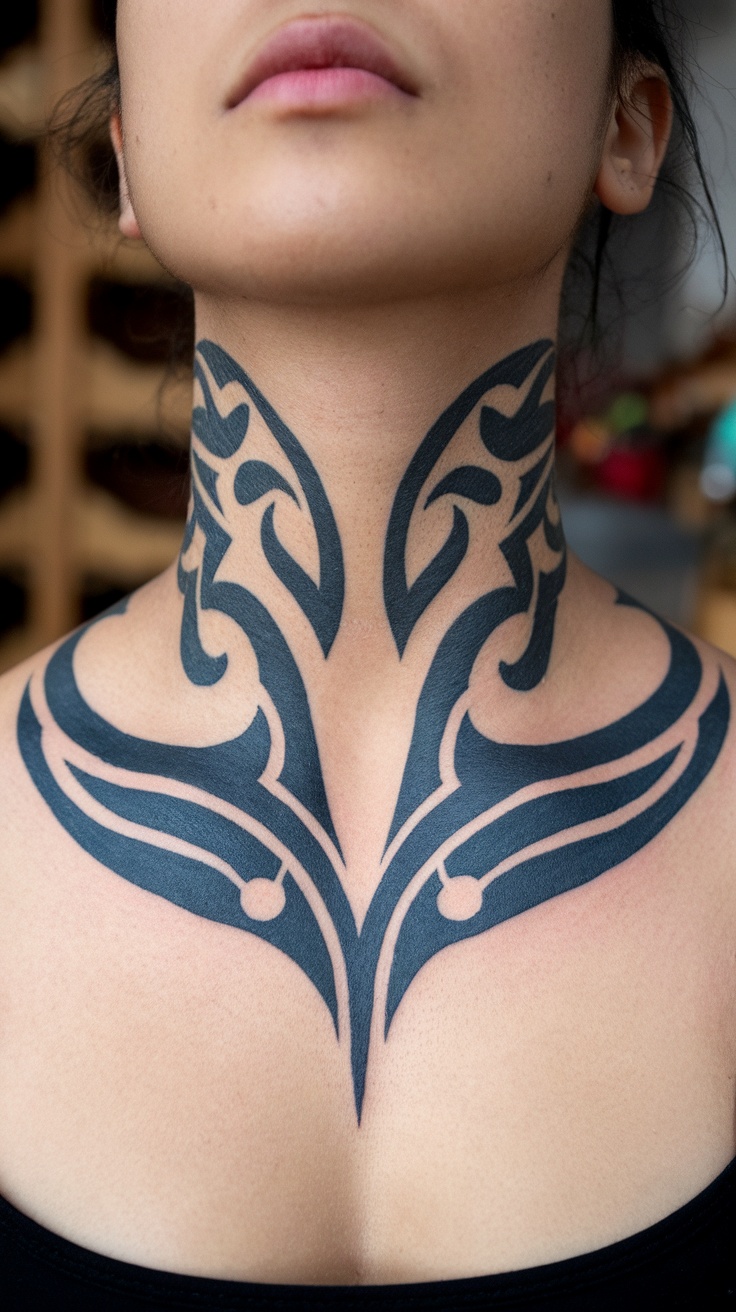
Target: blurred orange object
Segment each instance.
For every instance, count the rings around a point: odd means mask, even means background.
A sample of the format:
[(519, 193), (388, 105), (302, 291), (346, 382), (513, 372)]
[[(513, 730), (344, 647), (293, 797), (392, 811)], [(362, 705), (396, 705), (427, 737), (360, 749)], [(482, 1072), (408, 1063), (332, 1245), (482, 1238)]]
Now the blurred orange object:
[(596, 465), (600, 463), (609, 451), (613, 435), (607, 425), (601, 420), (593, 418), (585, 418), (577, 422), (569, 434), (568, 443), (569, 448), (574, 456), (582, 465)]

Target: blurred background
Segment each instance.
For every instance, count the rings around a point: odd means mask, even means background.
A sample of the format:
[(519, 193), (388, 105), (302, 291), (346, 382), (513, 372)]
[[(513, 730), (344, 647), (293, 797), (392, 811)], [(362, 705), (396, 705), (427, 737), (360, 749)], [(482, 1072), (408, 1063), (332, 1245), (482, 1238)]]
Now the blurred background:
[[(55, 160), (42, 131), (47, 114), (63, 93), (106, 65), (104, 7), (93, 0), (23, 0), (0, 17), (0, 671), (104, 608), (167, 566), (178, 550), (187, 502), (187, 448), (190, 394), (186, 371), (172, 364), (172, 341), (181, 335), (182, 292), (142, 247), (121, 241), (113, 220), (100, 215)], [(570, 544), (590, 565), (650, 605), (736, 655), (736, 299), (731, 286), (724, 304), (717, 245), (704, 223), (696, 257), (672, 206), (625, 238), (627, 275), (619, 290), (628, 311), (623, 316), (615, 291), (607, 291), (612, 350), (588, 359), (569, 336), (560, 404), (560, 495)], [(699, 67), (695, 111), (732, 269), (736, 269), (736, 0), (680, 0), (694, 24)], [(94, 144), (104, 165), (106, 144)]]
[[(42, 130), (50, 110), (65, 92), (107, 65), (103, 7), (87, 0), (24, 0), (3, 8), (0, 20), (0, 669), (7, 668), (77, 623), (99, 612), (168, 565), (178, 551), (187, 503), (187, 450), (190, 400), (189, 380), (171, 367), (171, 341), (180, 334), (181, 292), (141, 245), (121, 241), (113, 219), (99, 214), (57, 162)], [(102, 140), (89, 147), (104, 154), (108, 146)]]

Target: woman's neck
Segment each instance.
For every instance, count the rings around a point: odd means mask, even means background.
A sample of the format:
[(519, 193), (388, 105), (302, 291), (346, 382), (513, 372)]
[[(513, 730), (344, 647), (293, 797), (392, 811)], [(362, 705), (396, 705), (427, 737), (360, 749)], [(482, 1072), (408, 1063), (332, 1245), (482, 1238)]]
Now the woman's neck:
[[(324, 635), (309, 622), (325, 656), (346, 645), (351, 633), (382, 635), (388, 653), (408, 655), (408, 627), (430, 647), (436, 645), (457, 607), (512, 580), (503, 544), (517, 525), (516, 505), (543, 455), (545, 476), (552, 460), (554, 378), (551, 340), (555, 334), (556, 294), (521, 303), (516, 295), (447, 297), (439, 308), (422, 303), (328, 310), (318, 308), (234, 307), (199, 299), (198, 338), (216, 344), (200, 351), (195, 420), (202, 400), (202, 381), (210, 389), (211, 409), (194, 424), (194, 484), (206, 500), (205, 480), (217, 474), (220, 493), (231, 496), (218, 521), (232, 540), (226, 574), (235, 582), (255, 587), (264, 603), (295, 636), (305, 611), (273, 569), (265, 569), (261, 527), (278, 539), (318, 586)], [(345, 584), (341, 594), (320, 586), (319, 533), (334, 519)], [(248, 434), (235, 423), (233, 440), (243, 443), (225, 457), (207, 448), (209, 430), (238, 403), (247, 405)], [(318, 510), (268, 416), (284, 429), (313, 481)], [(537, 571), (550, 556), (541, 530), (529, 546)], [(444, 583), (430, 564), (451, 538), (454, 551), (443, 554)], [(281, 477), (268, 488), (268, 465)], [(421, 589), (410, 586), (431, 566)]]
[[(226, 637), (234, 622), (248, 639), (258, 665), (258, 676), (281, 724), (291, 719), (313, 731), (334, 821), (342, 836), (354, 827), (355, 791), (370, 778), (372, 813), (385, 812), (384, 841), (409, 759), (421, 716), (438, 743), (466, 702), (479, 669), (508, 702), (539, 685), (548, 669), (559, 597), (566, 577), (566, 554), (553, 491), (554, 351), (547, 324), (514, 323), (479, 345), (479, 306), (470, 304), (463, 321), (443, 325), (443, 349), (431, 337), (432, 315), (415, 316), (425, 339), (409, 336), (409, 311), (383, 314), (381, 338), (363, 311), (360, 326), (312, 312), (289, 316), (290, 336), (273, 332), (273, 316), (264, 312), (258, 325), (200, 313), (193, 429), (193, 506), (179, 567), (179, 585), (185, 597), (181, 652), (187, 676), (197, 685), (215, 685), (244, 651)], [(386, 795), (383, 809), (374, 789), (377, 777)], [(305, 746), (298, 733), (290, 739), (295, 752)]]

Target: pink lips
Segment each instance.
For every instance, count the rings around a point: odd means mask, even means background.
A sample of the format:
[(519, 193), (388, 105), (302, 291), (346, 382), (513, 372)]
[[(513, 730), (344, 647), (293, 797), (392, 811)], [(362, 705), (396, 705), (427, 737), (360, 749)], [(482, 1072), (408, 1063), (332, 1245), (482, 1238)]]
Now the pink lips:
[(297, 19), (276, 31), (257, 54), (226, 104), (230, 109), (246, 101), (269, 100), (285, 107), (326, 108), (332, 105), (361, 100), (416, 95), (416, 89), (406, 73), (402, 71), (383, 40), (369, 27), (352, 18)]

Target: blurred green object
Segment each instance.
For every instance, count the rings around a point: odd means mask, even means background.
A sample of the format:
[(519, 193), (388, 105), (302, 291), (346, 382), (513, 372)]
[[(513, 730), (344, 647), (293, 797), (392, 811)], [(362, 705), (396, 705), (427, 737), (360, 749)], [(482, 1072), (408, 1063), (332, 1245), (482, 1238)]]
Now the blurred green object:
[(648, 416), (648, 403), (646, 397), (639, 393), (628, 392), (621, 394), (613, 401), (605, 415), (603, 421), (611, 431), (617, 434), (623, 434), (639, 428), (646, 424)]
[(736, 400), (719, 413), (711, 428), (706, 443), (703, 465), (700, 477), (701, 490), (708, 500), (719, 503), (730, 501), (736, 493)]

